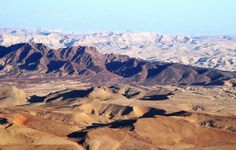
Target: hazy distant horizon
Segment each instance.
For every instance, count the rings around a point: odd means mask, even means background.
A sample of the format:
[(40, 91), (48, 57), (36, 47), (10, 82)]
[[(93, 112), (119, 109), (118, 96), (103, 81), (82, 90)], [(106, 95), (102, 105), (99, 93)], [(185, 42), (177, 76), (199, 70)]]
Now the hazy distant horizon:
[(133, 0), (103, 0), (95, 1), (89, 0), (85, 1), (71, 0), (43, 0), (37, 1), (23, 0), (19, 1), (10, 0), (6, 1), (3, 1), (0, 6), (1, 12), (0, 16), (1, 20), (0, 24), (0, 28), (10, 28), (33, 29), (40, 28), (50, 30), (56, 30), (69, 33), (82, 33), (113, 32), (117, 33), (129, 31), (134, 32), (152, 32), (160, 34), (177, 35), (236, 35), (236, 10), (236, 1), (232, 0), (223, 1), (207, 0), (144, 0), (137, 1)]
[(175, 33), (168, 33), (154, 32), (136, 31), (103, 31), (88, 32), (72, 31), (67, 31), (62, 29), (58, 29), (40, 28), (17, 28), (11, 27), (13, 28), (0, 27), (0, 29), (17, 30), (21, 30), (30, 31), (35, 30), (39, 31), (52, 32), (66, 34), (78, 35), (82, 35), (99, 34), (97, 33), (103, 34), (107, 34), (111, 33), (116, 34), (129, 33), (127, 32), (136, 33), (152, 33), (160, 35), (175, 36), (183, 36), (200, 37), (214, 37), (227, 36), (236, 37), (236, 34), (193, 34)]

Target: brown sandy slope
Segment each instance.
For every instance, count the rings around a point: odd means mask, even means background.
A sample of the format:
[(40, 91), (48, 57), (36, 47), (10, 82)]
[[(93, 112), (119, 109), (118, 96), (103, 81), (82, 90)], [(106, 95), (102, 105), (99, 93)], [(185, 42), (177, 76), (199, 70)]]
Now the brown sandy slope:
[[(122, 149), (220, 149), (236, 149), (236, 115), (235, 108), (236, 92), (235, 88), (230, 86), (216, 87), (182, 86), (183, 87), (165, 86), (139, 86), (116, 85), (109, 87), (104, 86), (96, 87), (79, 87), (63, 89), (56, 91), (50, 91), (50, 88), (44, 85), (41, 90), (49, 90), (43, 95), (39, 90), (40, 96), (35, 95), (36, 90), (32, 89), (28, 89), (29, 93), (26, 94), (22, 91), (14, 87), (6, 87), (2, 88), (0, 97), (4, 97), (3, 102), (7, 99), (8, 105), (4, 105), (0, 110), (0, 148), (9, 150), (28, 149), (67, 149), (86, 149), (99, 150)], [(29, 87), (38, 89), (38, 83)], [(57, 87), (52, 88), (57, 89)]]
[(234, 134), (219, 130), (203, 127), (184, 120), (180, 118), (168, 117), (157, 117), (145, 118), (139, 119), (134, 123), (130, 120), (124, 123), (118, 122), (113, 123), (108, 127), (102, 127), (91, 129), (87, 131), (74, 133), (69, 136), (78, 136), (79, 142), (83, 142), (85, 139), (86, 146), (92, 149), (156, 149), (160, 148), (169, 149), (181, 149), (188, 148), (190, 149), (198, 147), (205, 148), (212, 146), (216, 149), (220, 149), (223, 147), (230, 147), (235, 148), (236, 140), (236, 134)]
[(19, 105), (26, 104), (27, 102), (27, 94), (23, 91), (13, 86), (1, 86), (0, 89), (0, 107), (6, 107)]

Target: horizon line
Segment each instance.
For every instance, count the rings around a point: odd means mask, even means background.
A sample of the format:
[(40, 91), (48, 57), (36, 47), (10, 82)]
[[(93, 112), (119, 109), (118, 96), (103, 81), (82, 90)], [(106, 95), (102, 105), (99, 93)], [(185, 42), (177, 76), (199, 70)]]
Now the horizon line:
[(18, 30), (33, 31), (33, 30), (37, 32), (38, 31), (45, 32), (60, 33), (74, 35), (91, 35), (100, 33), (103, 34), (107, 34), (111, 33), (114, 34), (131, 33), (153, 33), (159, 35), (176, 36), (182, 36), (180, 35), (186, 36), (197, 37), (202, 36), (200, 37), (211, 36), (215, 36), (213, 37), (222, 36), (236, 36), (236, 34), (203, 34), (179, 33), (166, 33), (162, 32), (146, 31), (134, 31), (130, 30), (122, 31), (76, 31), (68, 30), (57, 28), (58, 29), (47, 28), (41, 27), (43, 28), (34, 27), (36, 28), (30, 28), (12, 27), (0, 27), (0, 31), (1, 29), (10, 30)]

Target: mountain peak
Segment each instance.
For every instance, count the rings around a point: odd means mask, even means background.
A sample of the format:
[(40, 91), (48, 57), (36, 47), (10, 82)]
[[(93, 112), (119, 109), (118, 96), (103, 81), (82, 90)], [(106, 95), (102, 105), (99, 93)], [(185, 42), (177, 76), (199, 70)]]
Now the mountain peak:
[(121, 33), (105, 33), (83, 34), (69, 34), (56, 31), (38, 30), (12, 29), (0, 29), (0, 45), (7, 46), (13, 45), (19, 43), (42, 43), (51, 49), (58, 49), (73, 46), (81, 46), (96, 47), (97, 50), (102, 53), (114, 53), (148, 60), (157, 61), (172, 62), (201, 67), (212, 68), (228, 71), (236, 71), (236, 60), (234, 60), (236, 43), (236, 36), (200, 36), (178, 35), (165, 35), (154, 33), (127, 32)]
[(201, 68), (174, 63), (154, 62), (150, 62), (141, 59), (133, 58), (123, 55), (109, 54), (105, 55), (99, 52), (96, 48), (83, 46), (76, 46), (57, 49), (50, 49), (43, 44), (27, 43), (22, 43), (6, 47), (2, 47), (0, 54), (1, 63), (0, 66), (0, 72), (1, 76), (7, 78), (15, 75), (19, 75), (23, 78), (30, 75), (35, 77), (39, 76), (44, 77), (44, 76), (63, 77), (73, 77), (82, 78), (94, 83), (104, 83), (109, 80), (115, 82), (119, 79), (123, 78), (125, 82), (140, 82), (148, 84), (214, 84), (223, 84), (225, 80), (236, 78), (236, 72), (227, 72), (213, 69)]

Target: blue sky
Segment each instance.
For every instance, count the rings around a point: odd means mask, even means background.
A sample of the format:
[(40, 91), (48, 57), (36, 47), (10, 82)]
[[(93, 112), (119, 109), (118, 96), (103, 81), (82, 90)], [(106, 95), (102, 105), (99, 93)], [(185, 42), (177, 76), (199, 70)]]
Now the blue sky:
[(149, 32), (154, 32), (166, 34), (182, 34), (205, 35), (236, 35), (236, 0), (2, 0), (0, 7), (0, 27), (15, 28), (44, 28), (57, 30), (58, 29), (71, 32), (89, 33), (94, 32), (122, 32), (126, 31)]

